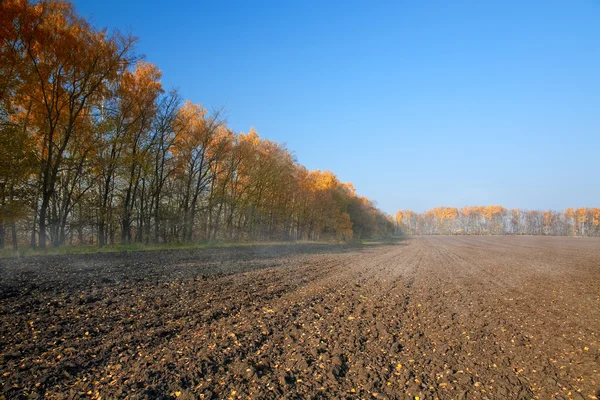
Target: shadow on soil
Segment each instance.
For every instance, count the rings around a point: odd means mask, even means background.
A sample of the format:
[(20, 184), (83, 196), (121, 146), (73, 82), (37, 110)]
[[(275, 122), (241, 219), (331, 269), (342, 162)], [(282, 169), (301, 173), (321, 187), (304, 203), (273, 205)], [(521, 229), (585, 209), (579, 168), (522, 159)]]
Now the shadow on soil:
[(361, 245), (370, 247), (374, 246), (378, 247), (378, 246), (401, 245), (407, 245), (410, 240), (412, 240), (412, 237), (406, 236), (391, 236), (393, 237), (379, 239), (367, 240), (362, 243)]
[(98, 288), (115, 284), (134, 284), (151, 281), (158, 282), (191, 279), (207, 279), (265, 268), (280, 266), (287, 257), (318, 254), (335, 254), (356, 251), (367, 251), (376, 247), (394, 245), (405, 245), (408, 238), (395, 237), (385, 239), (343, 244), (311, 243), (292, 243), (248, 245), (192, 249), (179, 249), (82, 254), (35, 256), (16, 258), (0, 259), (0, 299), (24, 295), (34, 292), (42, 292), (66, 289)]

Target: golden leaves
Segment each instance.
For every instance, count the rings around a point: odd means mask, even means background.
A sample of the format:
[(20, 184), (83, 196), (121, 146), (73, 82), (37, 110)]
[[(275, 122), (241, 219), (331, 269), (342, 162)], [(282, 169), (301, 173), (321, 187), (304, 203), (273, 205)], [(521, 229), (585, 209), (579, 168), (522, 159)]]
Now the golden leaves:
[(465, 206), (460, 209), (449, 207), (436, 207), (417, 215), (416, 221), (413, 221), (413, 213), (405, 210), (396, 212), (396, 225), (409, 228), (408, 233), (428, 234), (447, 233), (460, 234), (513, 234), (518, 233), (551, 235), (580, 234), (597, 235), (600, 224), (600, 208), (568, 208), (561, 212), (546, 210), (542, 211), (513, 209), (509, 211), (501, 206), (492, 205), (488, 206)]
[(401, 224), (404, 217), (404, 216), (403, 212), (399, 210), (396, 214), (396, 222), (399, 224)]

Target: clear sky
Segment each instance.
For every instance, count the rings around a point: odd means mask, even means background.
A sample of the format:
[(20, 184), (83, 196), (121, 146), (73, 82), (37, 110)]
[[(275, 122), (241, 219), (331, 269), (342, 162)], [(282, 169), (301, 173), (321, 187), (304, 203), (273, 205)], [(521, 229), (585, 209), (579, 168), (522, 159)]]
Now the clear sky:
[(406, 208), (421, 212), (432, 207), (494, 204), (531, 209), (561, 209), (571, 206), (600, 206), (600, 0), (550, 1), (309, 1), (172, 1), (74, 0), (77, 11), (96, 26), (130, 32), (139, 37), (138, 51), (162, 70), (165, 87), (179, 87), (182, 96), (211, 109), (225, 107), (230, 128), (245, 132), (253, 125), (262, 137), (286, 144), (302, 164), (311, 169), (329, 169), (388, 212)]

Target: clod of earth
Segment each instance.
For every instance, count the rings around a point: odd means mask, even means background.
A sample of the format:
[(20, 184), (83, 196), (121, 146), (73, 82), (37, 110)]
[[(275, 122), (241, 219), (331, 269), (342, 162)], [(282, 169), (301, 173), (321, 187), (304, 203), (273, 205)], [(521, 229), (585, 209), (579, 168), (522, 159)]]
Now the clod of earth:
[(0, 279), (0, 398), (178, 398), (380, 398), (395, 399), (596, 398), (600, 384), (600, 307), (596, 307), (600, 282), (600, 241), (550, 237), (425, 237), (409, 239), (399, 244), (350, 248), (342, 246), (292, 246), (271, 249), (238, 248), (141, 253), (136, 255), (108, 254), (2, 260)]

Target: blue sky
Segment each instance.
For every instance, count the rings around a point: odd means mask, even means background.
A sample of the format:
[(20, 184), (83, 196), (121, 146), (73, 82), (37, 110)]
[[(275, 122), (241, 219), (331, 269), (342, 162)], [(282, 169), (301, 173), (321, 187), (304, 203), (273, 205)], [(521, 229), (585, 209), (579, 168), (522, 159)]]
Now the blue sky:
[(77, 11), (96, 26), (130, 32), (139, 37), (138, 51), (162, 70), (164, 87), (179, 87), (182, 96), (213, 110), (224, 106), (229, 126), (236, 131), (246, 131), (253, 125), (262, 137), (286, 144), (301, 163), (311, 169), (330, 169), (343, 181), (352, 181), (360, 194), (375, 200), (383, 210), (391, 213), (400, 208), (423, 211), (432, 207), (492, 204), (531, 209), (561, 209), (572, 206), (600, 206), (600, 0), (550, 1), (295, 1), (92, 1), (74, 0)]

